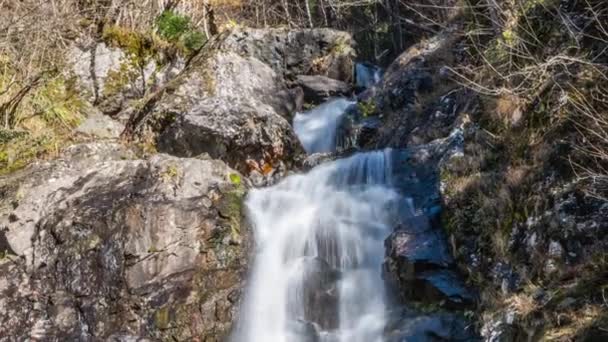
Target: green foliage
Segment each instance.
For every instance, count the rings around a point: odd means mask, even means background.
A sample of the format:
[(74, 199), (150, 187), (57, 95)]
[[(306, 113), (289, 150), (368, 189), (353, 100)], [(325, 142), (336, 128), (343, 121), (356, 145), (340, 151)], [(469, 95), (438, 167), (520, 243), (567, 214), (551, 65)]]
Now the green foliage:
[(193, 26), (189, 17), (181, 15), (173, 11), (165, 11), (156, 19), (157, 31), (160, 37), (172, 43), (177, 45), (187, 52), (192, 52), (201, 48), (206, 40), (205, 35), (194, 27)]
[(158, 28), (158, 32), (160, 36), (170, 41), (176, 41), (180, 39), (186, 32), (190, 30), (190, 18), (179, 14), (173, 11), (169, 10), (164, 12), (157, 18), (156, 23)]
[(195, 51), (201, 48), (204, 44), (206, 40), (205, 36), (202, 32), (198, 31), (188, 31), (183, 37), (183, 44), (185, 48), (189, 51)]

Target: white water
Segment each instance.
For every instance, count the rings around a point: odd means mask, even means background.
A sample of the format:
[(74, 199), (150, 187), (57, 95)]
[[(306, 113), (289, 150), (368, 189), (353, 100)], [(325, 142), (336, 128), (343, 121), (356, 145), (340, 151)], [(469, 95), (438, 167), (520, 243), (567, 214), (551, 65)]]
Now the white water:
[[(381, 342), (385, 322), (385, 292), (381, 274), (381, 267), (384, 255), (383, 241), (390, 233), (395, 206), (398, 201), (398, 195), (387, 187), (391, 184), (390, 150), (356, 154), (348, 158), (324, 164), (303, 175), (290, 176), (275, 186), (251, 191), (246, 202), (249, 217), (254, 226), (255, 239), (257, 244), (255, 258), (238, 326), (233, 336), (234, 342), (307, 342), (312, 341), (335, 342)], [(327, 151), (330, 146), (328, 136), (335, 140), (336, 118), (349, 102), (343, 100), (336, 100), (327, 104), (317, 112), (308, 113), (314, 117), (300, 118), (302, 125), (298, 133), (309, 152)]]
[(364, 64), (358, 63), (355, 65), (356, 85), (360, 87), (368, 88), (376, 84), (381, 80), (383, 72), (381, 68)]
[(294, 130), (307, 153), (327, 152), (331, 152), (335, 151), (336, 145), (336, 131), (340, 122), (348, 107), (355, 104), (356, 102), (343, 98), (338, 98), (327, 102), (307, 112), (301, 113), (296, 113), (293, 124)]

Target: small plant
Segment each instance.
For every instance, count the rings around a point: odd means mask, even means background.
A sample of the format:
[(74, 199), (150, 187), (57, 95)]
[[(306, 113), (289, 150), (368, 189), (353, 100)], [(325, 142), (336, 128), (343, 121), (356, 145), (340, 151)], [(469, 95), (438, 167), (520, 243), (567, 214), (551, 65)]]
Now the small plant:
[(230, 178), (231, 183), (237, 186), (239, 186), (241, 183), (241, 177), (237, 174), (233, 173), (229, 175), (229, 180)]
[(358, 102), (357, 104), (358, 108), (362, 115), (362, 116), (366, 118), (377, 114), (377, 108), (376, 104), (373, 100), (369, 100), (369, 101)]
[(163, 180), (168, 182), (169, 181), (177, 179), (180, 175), (180, 171), (178, 167), (175, 165), (169, 165), (162, 174), (162, 176)]

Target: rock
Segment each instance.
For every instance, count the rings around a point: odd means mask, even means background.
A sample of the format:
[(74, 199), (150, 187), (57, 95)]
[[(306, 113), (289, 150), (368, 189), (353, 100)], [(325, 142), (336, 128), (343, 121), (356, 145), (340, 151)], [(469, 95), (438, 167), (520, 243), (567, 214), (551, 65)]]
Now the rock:
[[(218, 341), (225, 337), (235, 316), (247, 264), (250, 233), (241, 216), (241, 202), (246, 190), (244, 184), (233, 182), (235, 172), (218, 160), (182, 159), (160, 154), (147, 160), (137, 159), (133, 153), (118, 143), (100, 142), (69, 147), (58, 160), (40, 163), (1, 180), (0, 225), (4, 228), (0, 254), (8, 255), (0, 261), (0, 338), (55, 340), (110, 340), (131, 341), (172, 339)], [(11, 215), (20, 219), (11, 220)]]
[(106, 138), (118, 138), (124, 129), (124, 124), (123, 124), (96, 110), (92, 110), (85, 120), (76, 128), (77, 132), (103, 139)]
[(254, 57), (269, 65), (277, 74), (288, 80), (294, 80), (297, 75), (321, 75), (349, 83), (352, 81), (354, 64), (353, 59), (355, 55), (353, 38), (348, 33), (325, 28), (295, 30), (286, 28), (266, 29), (239, 28), (232, 31), (222, 44), (222, 49), (236, 52), (240, 55)]
[(399, 264), (400, 273), (407, 279), (412, 278), (415, 273), (434, 267), (448, 267), (453, 261), (449, 252), (444, 238), (440, 232), (430, 229), (415, 232), (399, 229), (389, 236), (385, 243), (388, 257), (391, 261)]
[(296, 298), (301, 295), (303, 306), (300, 308), (294, 308), (294, 310), (302, 310), (301, 317), (306, 321), (314, 324), (324, 330), (333, 330), (337, 328), (339, 324), (339, 297), (337, 281), (339, 280), (340, 276), (339, 272), (334, 269), (325, 261), (319, 258), (308, 258), (303, 260), (298, 261), (298, 267), (304, 267), (303, 278), (295, 279), (290, 279), (291, 282), (289, 298)]
[[(171, 123), (161, 130), (158, 140), (158, 150), (182, 157), (189, 157), (207, 153), (213, 158), (222, 160), (246, 175), (252, 170), (247, 161), (254, 161), (260, 168), (265, 167), (265, 173), (273, 169), (284, 169), (297, 163), (303, 151), (288, 121), (279, 113), (287, 102), (296, 101), (284, 88), (280, 80), (272, 69), (256, 59), (249, 57), (244, 58), (233, 53), (217, 53), (207, 59), (194, 61), (192, 70), (179, 79), (169, 95), (165, 95), (155, 105), (153, 116), (164, 118)], [(297, 108), (296, 103), (289, 108)]]
[(559, 242), (555, 241), (550, 241), (548, 251), (548, 256), (552, 258), (558, 259), (562, 258), (564, 254), (564, 250), (562, 246)]
[(329, 98), (339, 96), (345, 96), (349, 94), (352, 88), (345, 82), (333, 79), (323, 76), (318, 76), (298, 75), (295, 82), (299, 86), (303, 89), (304, 95), (304, 100), (308, 103), (319, 104), (328, 100)]
[(159, 65), (151, 58), (144, 67), (140, 69), (133, 66), (132, 57), (126, 52), (117, 47), (109, 46), (105, 42), (100, 42), (84, 47), (73, 46), (68, 53), (69, 60), (72, 65), (72, 72), (76, 77), (85, 99), (95, 104), (102, 113), (114, 116), (121, 112), (130, 100), (142, 98), (148, 92), (161, 86), (176, 76), (184, 68), (185, 63), (182, 59), (178, 58), (167, 64)]
[(416, 276), (414, 288), (411, 296), (415, 298), (420, 298), (428, 302), (443, 302), (443, 306), (455, 309), (460, 309), (470, 307), (474, 304), (474, 297), (464, 284), (461, 279), (454, 271), (446, 270), (436, 270), (424, 272)]
[(99, 43), (90, 48), (82, 49), (76, 46), (72, 47), (69, 53), (69, 59), (74, 73), (78, 78), (81, 86), (85, 94), (90, 102), (95, 102), (101, 95), (108, 79), (112, 73), (120, 72), (120, 66), (125, 60), (127, 56), (122, 50), (115, 48), (108, 47), (105, 43)]
[(474, 302), (474, 297), (464, 284), (459, 276), (452, 270), (453, 260), (447, 248), (447, 243), (441, 232), (431, 227), (426, 217), (419, 216), (411, 219), (411, 223), (396, 230), (385, 242), (387, 253), (385, 261), (385, 273), (392, 282), (404, 302), (412, 300), (428, 303), (438, 303), (445, 307), (459, 309), (471, 306)]
[[(451, 60), (450, 51), (454, 46), (457, 40), (448, 32), (444, 32), (411, 47), (400, 55), (389, 67), (384, 74), (380, 83), (376, 85), (373, 97), (369, 100), (369, 93), (365, 95), (369, 102), (374, 103), (378, 111), (383, 114), (381, 127), (364, 147), (371, 148), (381, 146), (404, 147), (425, 144), (431, 141), (445, 137), (454, 129), (459, 114), (465, 112), (477, 98), (473, 93), (469, 94), (456, 93), (449, 90), (450, 81), (444, 79), (442, 69), (443, 63)], [(436, 92), (447, 89), (441, 96), (434, 96), (429, 99), (429, 92)], [(424, 107), (420, 108), (419, 104), (425, 102)]]
[(508, 313), (496, 319), (485, 322), (481, 330), (481, 334), (485, 341), (490, 342), (504, 342), (517, 341), (521, 333), (520, 332), (517, 326), (512, 324), (513, 320), (506, 317), (510, 315)]
[(390, 317), (388, 325), (385, 331), (385, 341), (390, 342), (415, 342), (438, 341), (477, 341), (479, 340), (468, 322), (462, 317), (458, 315), (445, 312), (441, 312), (428, 314), (413, 311), (411, 312), (399, 312), (395, 313)]

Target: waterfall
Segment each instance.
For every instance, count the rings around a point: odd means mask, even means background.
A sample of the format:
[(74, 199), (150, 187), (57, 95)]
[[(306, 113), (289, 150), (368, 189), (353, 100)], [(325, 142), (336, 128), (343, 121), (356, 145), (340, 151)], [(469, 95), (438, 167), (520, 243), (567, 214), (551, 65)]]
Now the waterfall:
[[(253, 225), (256, 244), (255, 256), (238, 326), (233, 335), (234, 342), (383, 342), (383, 333), (386, 323), (385, 287), (381, 274), (384, 251), (383, 242), (392, 229), (400, 196), (390, 188), (392, 180), (391, 149), (379, 151), (360, 153), (347, 158), (322, 164), (306, 174), (291, 175), (273, 187), (252, 190), (247, 197), (246, 206), (248, 216)], [(297, 114), (294, 124), (298, 136), (309, 153), (335, 150), (335, 131), (345, 110), (353, 102), (338, 98), (307, 113)]]
[(331, 152), (335, 151), (336, 145), (336, 132), (342, 118), (348, 108), (357, 102), (342, 98), (338, 98), (327, 102), (305, 113), (297, 113), (294, 119), (293, 127), (296, 133), (307, 153)]

